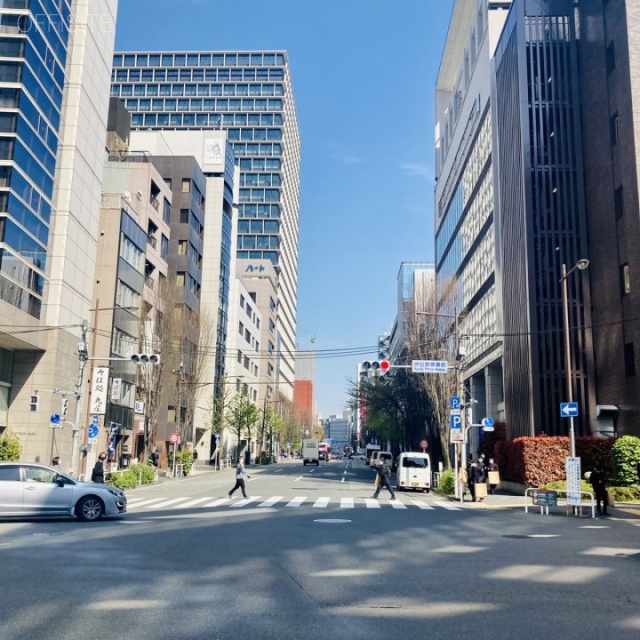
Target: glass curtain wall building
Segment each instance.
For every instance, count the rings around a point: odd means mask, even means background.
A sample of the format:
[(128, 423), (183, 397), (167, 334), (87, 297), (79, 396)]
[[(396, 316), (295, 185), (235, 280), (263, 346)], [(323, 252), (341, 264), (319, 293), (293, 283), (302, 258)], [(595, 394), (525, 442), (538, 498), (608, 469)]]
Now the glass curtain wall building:
[[(70, 1), (64, 0), (55, 3), (49, 0), (4, 0), (0, 5), (0, 298), (36, 318), (40, 320), (47, 279), (53, 192), (61, 119), (69, 31)], [(48, 21), (36, 20), (37, 15), (50, 17)]]
[(299, 193), (300, 141), (288, 60), (285, 52), (121, 52), (114, 55), (111, 96), (121, 98), (132, 115), (132, 128), (140, 130), (189, 130), (226, 129), (240, 167), (239, 213), (236, 253), (238, 259), (269, 260), (278, 268), (278, 330), (281, 355), (279, 363), (279, 390), (292, 399), (295, 357), (294, 352), (296, 329)]
[(453, 326), (454, 316), (458, 315), (461, 346), (465, 354), (463, 375), (466, 387), (475, 401), (474, 414), (499, 419), (504, 417), (502, 381), (502, 341), (499, 332), (499, 293), (496, 281), (496, 237), (494, 221), (494, 166), (492, 150), (491, 77), (491, 59), (509, 6), (507, 2), (456, 0), (435, 88), (436, 100), (435, 152), (437, 182), (435, 192), (436, 232), (436, 277), (439, 312), (446, 315), (440, 320)]

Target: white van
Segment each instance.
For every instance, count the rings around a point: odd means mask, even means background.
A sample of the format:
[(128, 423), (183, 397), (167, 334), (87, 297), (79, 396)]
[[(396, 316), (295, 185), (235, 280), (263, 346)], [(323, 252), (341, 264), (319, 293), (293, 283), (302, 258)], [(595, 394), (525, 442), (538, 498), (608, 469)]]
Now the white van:
[(369, 459), (368, 463), (370, 467), (375, 467), (377, 463), (377, 459), (379, 454), (380, 454), (380, 450), (373, 450)]
[(382, 451), (380, 452), (379, 452), (376, 459), (376, 463), (380, 463), (378, 462), (382, 459), (384, 459), (387, 466), (391, 469), (393, 460), (392, 452)]
[(399, 457), (396, 474), (396, 486), (397, 490), (414, 489), (429, 492), (431, 484), (431, 467), (429, 454), (420, 452), (402, 452)]

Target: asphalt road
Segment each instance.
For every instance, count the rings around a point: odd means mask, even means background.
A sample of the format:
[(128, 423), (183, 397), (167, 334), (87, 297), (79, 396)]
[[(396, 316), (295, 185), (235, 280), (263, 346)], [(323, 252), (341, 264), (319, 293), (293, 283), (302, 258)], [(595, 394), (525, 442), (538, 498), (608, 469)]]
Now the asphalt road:
[(323, 640), (379, 638), (509, 640), (524, 635), (526, 639), (637, 640), (640, 636), (640, 519), (600, 520), (528, 513), (520, 509), (495, 510), (451, 503), (436, 495), (400, 493), (395, 504), (382, 492), (378, 507), (371, 501), (373, 474), (361, 461), (337, 461), (305, 468), (299, 460), (250, 470), (249, 501), (225, 499), (234, 481), (232, 472), (207, 473), (128, 492), (131, 508), (125, 517), (90, 524), (64, 519), (18, 521), (0, 519), (0, 640), (13, 640)]

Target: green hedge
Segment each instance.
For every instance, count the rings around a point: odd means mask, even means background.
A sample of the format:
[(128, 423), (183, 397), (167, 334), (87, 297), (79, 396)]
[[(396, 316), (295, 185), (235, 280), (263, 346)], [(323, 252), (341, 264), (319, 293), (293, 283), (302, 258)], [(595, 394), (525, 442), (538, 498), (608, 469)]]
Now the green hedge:
[(615, 484), (621, 487), (628, 487), (638, 484), (638, 479), (636, 469), (637, 462), (640, 461), (640, 438), (631, 436), (623, 436), (616, 440), (612, 448), (613, 470), (613, 480)]
[(107, 478), (107, 483), (121, 489), (132, 489), (136, 487), (140, 484), (152, 484), (156, 478), (156, 469), (151, 466), (143, 464), (136, 464), (128, 468), (121, 473), (115, 473)]

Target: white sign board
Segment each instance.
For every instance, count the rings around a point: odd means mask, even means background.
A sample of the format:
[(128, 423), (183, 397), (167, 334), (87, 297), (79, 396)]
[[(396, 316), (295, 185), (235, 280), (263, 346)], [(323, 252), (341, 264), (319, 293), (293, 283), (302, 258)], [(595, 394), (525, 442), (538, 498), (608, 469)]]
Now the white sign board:
[(122, 378), (113, 378), (111, 386), (111, 402), (119, 402), (121, 398), (122, 382)]
[(412, 360), (412, 372), (417, 373), (446, 373), (448, 370), (448, 361), (442, 361), (418, 360)]
[(92, 375), (91, 392), (91, 396), (89, 414), (105, 415), (107, 396), (107, 391), (109, 376), (109, 367), (94, 367)]
[(144, 414), (144, 403), (141, 401), (135, 401), (134, 404), (134, 412), (137, 414)]
[(573, 506), (580, 506), (581, 502), (581, 461), (580, 457), (567, 457), (566, 462), (567, 492), (567, 504)]
[(205, 139), (204, 144), (204, 152), (203, 156), (204, 164), (222, 164), (224, 159), (225, 152), (224, 151), (224, 140), (212, 138), (210, 139)]

